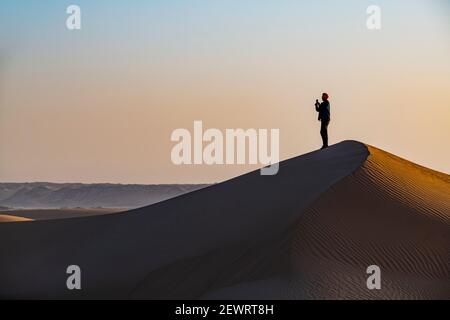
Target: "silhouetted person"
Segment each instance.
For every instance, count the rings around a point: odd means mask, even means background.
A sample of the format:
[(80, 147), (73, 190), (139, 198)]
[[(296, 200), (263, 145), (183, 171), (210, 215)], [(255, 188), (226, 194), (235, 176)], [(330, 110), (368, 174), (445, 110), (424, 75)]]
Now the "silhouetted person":
[(322, 98), (322, 103), (319, 103), (318, 99), (317, 101), (316, 99), (315, 107), (317, 112), (319, 113), (318, 120), (321, 121), (321, 128), (320, 133), (322, 138), (323, 144), (322, 149), (324, 149), (328, 147), (328, 126), (330, 122), (330, 104), (328, 100), (329, 99), (329, 95), (327, 93), (323, 93)]

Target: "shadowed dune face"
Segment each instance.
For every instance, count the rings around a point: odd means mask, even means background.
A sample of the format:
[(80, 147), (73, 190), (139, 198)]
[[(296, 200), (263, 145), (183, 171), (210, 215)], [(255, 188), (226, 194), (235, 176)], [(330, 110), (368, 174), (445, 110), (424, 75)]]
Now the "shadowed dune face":
[[(372, 147), (369, 147), (370, 157), (360, 169), (331, 188), (309, 209), (298, 220), (290, 251), (292, 255), (292, 266), (298, 274), (307, 276), (299, 279), (296, 288), (313, 298), (350, 298), (407, 299), (450, 298), (450, 177), (416, 165)], [(365, 272), (368, 265), (378, 265), (382, 272), (382, 290), (369, 291), (365, 288), (367, 276)]]
[[(0, 224), (0, 297), (64, 298), (233, 299), (254, 299), (435, 298), (449, 298), (449, 254), (450, 250), (449, 207), (449, 181), (447, 176), (417, 166), (371, 147), (355, 142), (347, 141), (329, 148), (283, 162), (278, 176), (264, 177), (257, 171), (220, 184), (144, 208), (122, 213), (95, 217), (26, 223)], [(83, 291), (67, 291), (65, 270), (70, 263), (82, 267)], [(366, 286), (366, 268), (374, 263), (382, 268), (382, 287), (381, 291), (369, 291)]]
[[(272, 289), (271, 279), (288, 276), (288, 241), (292, 225), (309, 205), (331, 186), (361, 166), (368, 154), (366, 147), (360, 143), (348, 141), (332, 147), (325, 151), (312, 153), (283, 162), (277, 176), (261, 176), (259, 170), (226, 182), (144, 208), (122, 213), (94, 217), (22, 223), (0, 224), (0, 297), (79, 298), (200, 298), (223, 288), (259, 281), (269, 285), (263, 293), (268, 297), (282, 297), (285, 290)], [(80, 265), (83, 275), (83, 291), (67, 291), (65, 269), (72, 264)], [(250, 292), (247, 297), (256, 296)]]

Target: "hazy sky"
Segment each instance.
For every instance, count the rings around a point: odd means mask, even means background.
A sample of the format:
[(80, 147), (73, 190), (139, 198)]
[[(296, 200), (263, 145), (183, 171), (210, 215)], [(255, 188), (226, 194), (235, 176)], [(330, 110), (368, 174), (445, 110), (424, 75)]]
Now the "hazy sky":
[[(131, 183), (164, 183), (217, 182), (251, 170), (250, 166), (174, 166), (170, 159), (172, 130), (179, 128), (192, 128), (194, 120), (202, 120), (206, 128), (280, 128), (281, 158), (285, 159), (319, 148), (321, 143), (316, 113), (312, 104), (324, 90), (331, 94), (332, 122), (329, 129), (331, 143), (352, 139), (368, 143), (428, 167), (450, 173), (450, 6), (447, 0), (313, 0), (242, 0), (64, 1), (58, 0), (34, 1), (0, 1), (0, 181), (110, 182)], [(80, 5), (82, 14), (82, 30), (69, 32), (66, 27), (66, 8), (71, 4)], [(373, 3), (382, 8), (382, 29), (374, 32), (366, 28), (366, 8)]]

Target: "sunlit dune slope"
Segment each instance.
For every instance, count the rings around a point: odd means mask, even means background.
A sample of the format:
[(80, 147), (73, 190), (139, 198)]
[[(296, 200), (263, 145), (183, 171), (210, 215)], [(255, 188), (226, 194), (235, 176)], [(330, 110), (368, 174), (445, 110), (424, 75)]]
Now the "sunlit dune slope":
[[(320, 197), (297, 221), (291, 248), (292, 266), (296, 273), (307, 277), (299, 280), (296, 286), (302, 293), (318, 298), (390, 298), (394, 299), (437, 298), (450, 298), (450, 180), (449, 176), (416, 165), (375, 148), (369, 147), (370, 157), (359, 170), (335, 185)], [(367, 276), (362, 270), (373, 263), (381, 268), (382, 290), (368, 291), (365, 285)]]
[(32, 221), (32, 219), (10, 215), (0, 214), (0, 223), (7, 222), (19, 222)]

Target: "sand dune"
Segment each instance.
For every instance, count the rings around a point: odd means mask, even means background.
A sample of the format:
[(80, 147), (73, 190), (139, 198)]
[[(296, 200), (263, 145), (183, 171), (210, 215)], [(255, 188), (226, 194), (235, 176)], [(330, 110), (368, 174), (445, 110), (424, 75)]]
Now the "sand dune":
[[(369, 146), (370, 155), (363, 167), (331, 188), (310, 208), (299, 218), (292, 243), (292, 265), (300, 275), (309, 275), (308, 280), (298, 288), (317, 286), (324, 289), (308, 291), (316, 298), (389, 298), (393, 299), (414, 298), (450, 298), (450, 176), (428, 170)], [(372, 263), (381, 267), (383, 278), (382, 290), (368, 291), (363, 285), (367, 277), (360, 271)], [(332, 265), (334, 272), (323, 274), (323, 269), (329, 269)]]
[[(282, 162), (278, 176), (268, 177), (254, 172), (220, 184), (147, 207), (123, 213), (84, 218), (0, 224), (0, 297), (15, 298), (117, 298), (266, 299), (351, 299), (366, 298), (385, 299), (450, 298), (450, 185), (449, 176), (420, 167), (379, 150), (348, 140), (332, 147)], [(82, 272), (82, 291), (66, 290), (66, 267), (72, 264), (80, 265)], [(366, 267), (373, 264), (380, 265), (382, 272), (382, 290), (371, 291), (366, 288)]]
[(0, 223), (7, 222), (17, 222), (32, 221), (32, 219), (22, 217), (11, 215), (0, 214)]
[(5, 217), (5, 221), (0, 220), (0, 222), (7, 222), (6, 218), (9, 216), (26, 219), (22, 221), (37, 220), (49, 220), (62, 219), (100, 215), (115, 213), (124, 211), (124, 209), (102, 208), (75, 208), (71, 209), (67, 208), (68, 209), (23, 209), (0, 211), (1, 214)]

